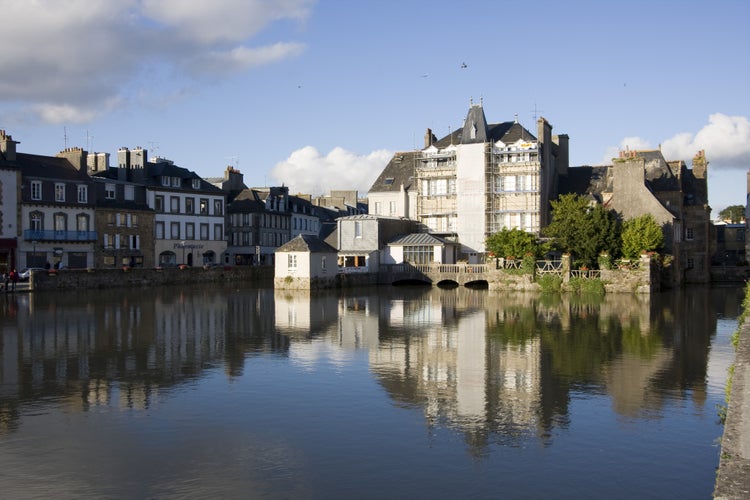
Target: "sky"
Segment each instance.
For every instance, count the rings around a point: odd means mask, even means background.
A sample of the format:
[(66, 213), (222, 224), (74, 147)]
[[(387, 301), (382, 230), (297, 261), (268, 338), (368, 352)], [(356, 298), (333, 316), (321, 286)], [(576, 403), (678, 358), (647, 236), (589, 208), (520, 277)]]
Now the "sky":
[(363, 196), (395, 152), (421, 149), (427, 127), (440, 138), (461, 126), (471, 103), (482, 102), (488, 123), (516, 120), (535, 134), (535, 118), (544, 117), (553, 125), (553, 133), (569, 135), (571, 166), (609, 164), (621, 149), (661, 149), (668, 160), (684, 160), (688, 165), (699, 150), (704, 150), (709, 163), (709, 200), (714, 218), (727, 205), (745, 204), (750, 156), (750, 8), (748, 0), (631, 0), (624, 2), (538, 0), (534, 2), (411, 0), (213, 0), (204, 3), (179, 0), (0, 0), (0, 127), (20, 142), (17, 151), (51, 156), (69, 146), (110, 153), (114, 164), (119, 147), (142, 147), (204, 177), (221, 177), (229, 165), (241, 171), (248, 186), (287, 185), (293, 193), (325, 194), (333, 189), (357, 189)]

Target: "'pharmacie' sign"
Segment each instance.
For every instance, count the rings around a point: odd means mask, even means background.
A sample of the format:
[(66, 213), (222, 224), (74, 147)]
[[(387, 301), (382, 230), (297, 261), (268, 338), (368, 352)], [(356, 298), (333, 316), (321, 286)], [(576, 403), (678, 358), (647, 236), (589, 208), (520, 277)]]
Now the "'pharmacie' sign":
[(189, 249), (193, 250), (198, 249), (203, 249), (205, 245), (201, 244), (189, 243), (184, 244), (176, 243), (173, 245), (173, 249)]

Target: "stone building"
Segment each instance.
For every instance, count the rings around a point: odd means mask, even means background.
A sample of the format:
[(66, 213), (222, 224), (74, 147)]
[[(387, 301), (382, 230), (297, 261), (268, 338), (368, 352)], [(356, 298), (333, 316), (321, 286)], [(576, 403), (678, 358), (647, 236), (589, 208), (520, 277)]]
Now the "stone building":
[(18, 245), (18, 239), (20, 235), (20, 224), (19, 201), (21, 182), (20, 170), (16, 162), (15, 142), (10, 135), (6, 134), (4, 130), (0, 130), (0, 274), (6, 273), (15, 268), (20, 271), (16, 252)]
[(566, 176), (562, 177), (560, 183), (560, 192), (584, 195), (618, 213), (624, 221), (650, 213), (663, 228), (665, 243), (664, 253), (672, 256), (670, 284), (676, 287), (684, 283), (706, 283), (710, 281), (711, 236), (710, 208), (708, 204), (707, 172), (708, 162), (702, 150), (693, 159), (692, 168), (688, 168), (684, 161), (667, 161), (659, 150), (639, 151), (622, 151), (611, 165), (593, 167), (589, 166), (570, 168)]

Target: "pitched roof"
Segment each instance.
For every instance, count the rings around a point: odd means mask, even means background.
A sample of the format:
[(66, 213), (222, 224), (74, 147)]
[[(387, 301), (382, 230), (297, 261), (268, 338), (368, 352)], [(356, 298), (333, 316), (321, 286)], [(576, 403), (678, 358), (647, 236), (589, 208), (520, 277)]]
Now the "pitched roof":
[(456, 243), (428, 233), (413, 233), (409, 234), (397, 236), (388, 243), (390, 245), (413, 246), (426, 246), (447, 245), (456, 244)]
[(302, 233), (288, 242), (276, 249), (275, 252), (299, 252), (322, 253), (337, 253), (336, 249), (316, 236), (303, 234)]
[(410, 152), (396, 152), (379, 176), (372, 185), (368, 192), (397, 192), (401, 190), (402, 186), (405, 190), (409, 189), (414, 181), (415, 160), (419, 152), (414, 151)]
[(21, 169), (23, 176), (64, 180), (79, 181), (86, 181), (90, 179), (87, 173), (83, 172), (76, 168), (64, 157), (46, 156), (22, 153), (17, 153), (16, 158), (16, 163)]

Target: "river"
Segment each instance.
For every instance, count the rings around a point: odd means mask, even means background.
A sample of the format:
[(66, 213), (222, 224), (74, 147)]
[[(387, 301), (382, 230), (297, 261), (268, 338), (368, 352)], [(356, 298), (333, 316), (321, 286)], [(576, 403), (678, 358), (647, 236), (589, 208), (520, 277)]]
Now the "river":
[(492, 292), (486, 290), (384, 287), (309, 293), (231, 285), (200, 287), (0, 295), (0, 498), (707, 498), (711, 498), (720, 454), (721, 412), (728, 369), (734, 357), (729, 337), (735, 331), (744, 289), (694, 287), (642, 297), (627, 295), (588, 297)]

